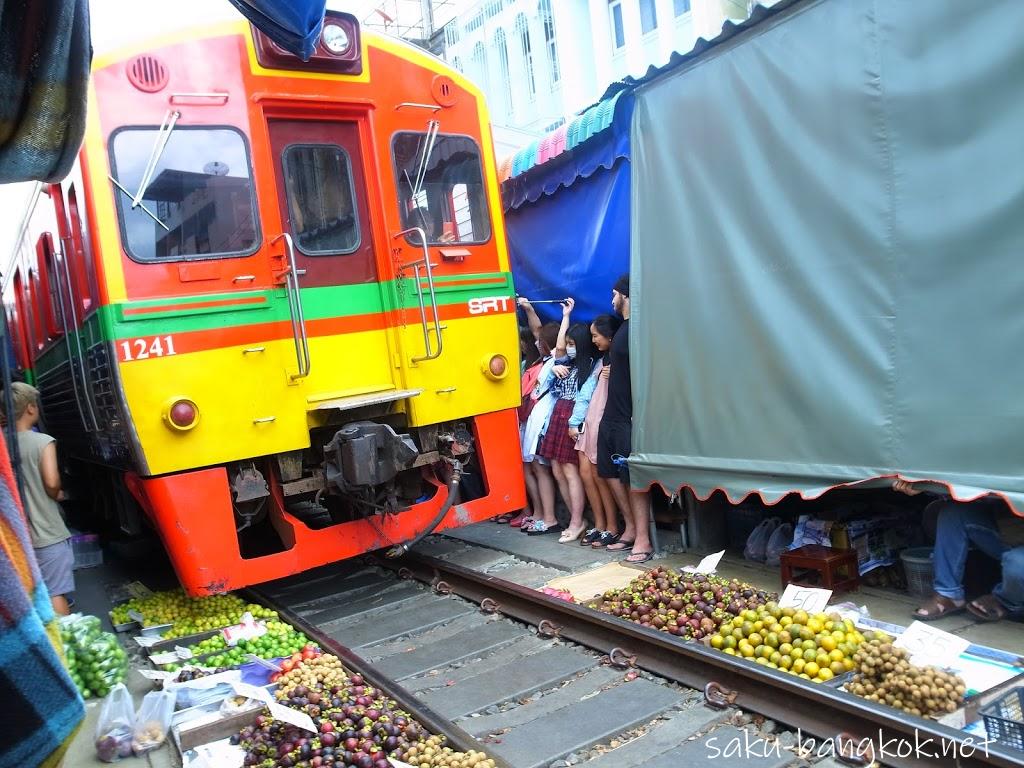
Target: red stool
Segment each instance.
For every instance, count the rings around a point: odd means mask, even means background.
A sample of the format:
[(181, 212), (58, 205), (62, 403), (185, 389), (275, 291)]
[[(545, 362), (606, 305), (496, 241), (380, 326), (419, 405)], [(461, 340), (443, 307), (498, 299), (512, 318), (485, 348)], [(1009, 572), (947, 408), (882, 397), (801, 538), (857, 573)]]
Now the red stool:
[[(806, 545), (796, 549), (783, 552), (780, 558), (782, 585), (795, 584), (803, 586), (819, 586), (834, 591), (853, 591), (859, 589), (859, 571), (856, 549), (837, 549), (820, 545)], [(820, 578), (820, 585), (810, 584), (803, 581), (811, 573), (818, 573)]]

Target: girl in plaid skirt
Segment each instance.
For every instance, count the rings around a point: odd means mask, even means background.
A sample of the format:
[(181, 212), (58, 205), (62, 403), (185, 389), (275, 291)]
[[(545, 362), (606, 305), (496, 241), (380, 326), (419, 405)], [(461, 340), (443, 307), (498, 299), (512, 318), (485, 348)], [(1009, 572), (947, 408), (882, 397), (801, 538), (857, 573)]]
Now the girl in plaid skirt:
[[(581, 322), (569, 327), (574, 300), (569, 297), (563, 306), (563, 315), (554, 355), (556, 364), (551, 371), (551, 392), (556, 401), (538, 450), (539, 455), (551, 461), (553, 472), (563, 498), (569, 508), (571, 516), (569, 525), (558, 540), (563, 543), (574, 541), (584, 532), (583, 514), (585, 501), (585, 493), (579, 470), (575, 441), (569, 434), (569, 422), (580, 386), (591, 375), (595, 362), (595, 353), (589, 327)], [(529, 532), (536, 535), (561, 530), (557, 525)]]

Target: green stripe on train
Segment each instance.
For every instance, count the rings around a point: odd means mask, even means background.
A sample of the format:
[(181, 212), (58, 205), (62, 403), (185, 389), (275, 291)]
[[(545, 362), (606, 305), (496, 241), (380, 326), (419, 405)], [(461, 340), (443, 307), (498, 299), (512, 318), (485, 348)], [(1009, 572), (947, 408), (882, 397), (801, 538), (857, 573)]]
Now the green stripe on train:
[[(282, 289), (245, 291), (129, 302), (100, 307), (104, 336), (111, 340), (133, 337), (202, 331), (290, 320), (287, 293)], [(302, 288), (300, 292), (304, 317), (309, 320), (376, 314), (395, 309), (418, 310), (419, 302), (412, 277), (398, 280), (356, 285)], [(435, 280), (435, 293), (439, 305), (453, 305), (488, 296), (512, 296), (512, 281), (509, 273), (492, 273), (480, 275), (440, 277)], [(207, 307), (190, 305), (242, 299), (253, 303)], [(168, 309), (138, 314), (126, 311), (168, 306)], [(476, 279), (502, 282), (459, 284)]]

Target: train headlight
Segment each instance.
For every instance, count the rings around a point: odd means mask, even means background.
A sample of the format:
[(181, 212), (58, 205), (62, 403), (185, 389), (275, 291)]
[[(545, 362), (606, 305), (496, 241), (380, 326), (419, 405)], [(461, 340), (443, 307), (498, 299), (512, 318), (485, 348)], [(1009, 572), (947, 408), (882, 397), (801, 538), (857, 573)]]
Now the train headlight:
[(494, 354), (484, 358), (481, 365), (481, 371), (485, 376), (493, 381), (498, 381), (504, 379), (508, 374), (509, 367), (507, 358), (503, 355), (499, 354)]
[(200, 416), (198, 408), (194, 402), (188, 399), (179, 398), (170, 402), (164, 413), (164, 420), (168, 427), (176, 431), (187, 431), (193, 429), (198, 423)]
[(344, 55), (348, 50), (351, 43), (348, 32), (341, 26), (336, 24), (326, 23), (323, 28), (322, 35), (323, 43), (327, 50), (336, 55)]

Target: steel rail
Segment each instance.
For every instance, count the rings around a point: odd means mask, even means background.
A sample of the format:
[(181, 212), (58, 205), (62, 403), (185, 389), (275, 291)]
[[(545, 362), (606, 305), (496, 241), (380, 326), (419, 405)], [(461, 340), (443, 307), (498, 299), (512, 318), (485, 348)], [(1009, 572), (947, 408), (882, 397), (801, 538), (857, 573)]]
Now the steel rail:
[(380, 566), (397, 572), (399, 576), (429, 583), (439, 594), (453, 594), (477, 603), (488, 613), (499, 613), (535, 626), (543, 636), (557, 636), (609, 655), (610, 664), (641, 668), (662, 677), (705, 692), (708, 705), (721, 708), (730, 704), (785, 724), (796, 731), (806, 747), (812, 738), (819, 749), (827, 739), (843, 748), (847, 763), (860, 766), (875, 762), (899, 768), (954, 765), (964, 768), (1024, 766), (1023, 754), (926, 719), (895, 715), (888, 708), (826, 685), (808, 681), (721, 653), (700, 643), (679, 641), (669, 634), (587, 608), (550, 597), (532, 589), (435, 558), (413, 553), (398, 560), (378, 561)]
[(254, 586), (240, 592), (257, 602), (274, 609), (280, 618), (313, 640), (324, 650), (338, 657), (346, 667), (362, 675), (366, 683), (395, 701), (406, 712), (430, 733), (447, 736), (449, 746), (464, 752), (473, 750), (486, 752), (497, 768), (515, 768), (504, 760), (486, 750), (486, 746), (458, 726), (440, 715), (413, 695), (397, 682), (382, 673), (356, 652), (332, 638), (285, 606)]

